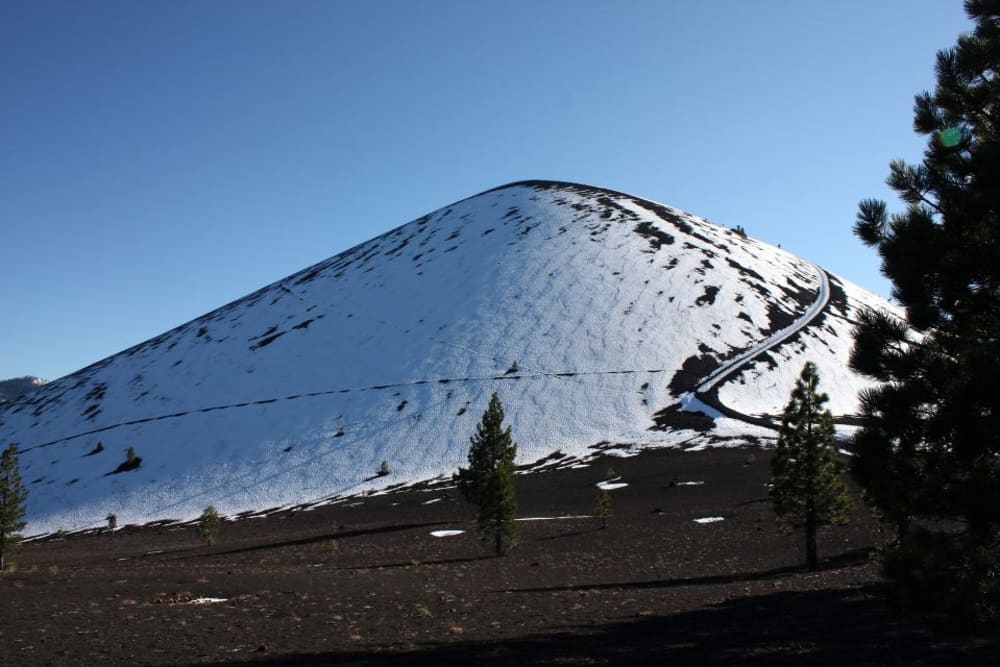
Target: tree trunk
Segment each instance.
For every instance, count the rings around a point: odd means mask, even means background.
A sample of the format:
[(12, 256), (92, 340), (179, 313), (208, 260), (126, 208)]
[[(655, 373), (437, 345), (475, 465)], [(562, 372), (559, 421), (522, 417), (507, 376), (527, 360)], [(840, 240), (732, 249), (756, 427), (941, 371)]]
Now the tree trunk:
[(495, 538), (496, 556), (503, 556), (502, 532), (502, 524), (498, 521), (495, 526)]
[(806, 505), (806, 549), (807, 563), (810, 570), (816, 570), (818, 566), (817, 543), (816, 539), (817, 525), (817, 519), (814, 501), (813, 497), (808, 497)]
[(907, 518), (901, 519), (897, 522), (897, 538), (899, 543), (901, 544), (908, 533), (909, 528), (910, 524), (910, 520), (908, 516)]

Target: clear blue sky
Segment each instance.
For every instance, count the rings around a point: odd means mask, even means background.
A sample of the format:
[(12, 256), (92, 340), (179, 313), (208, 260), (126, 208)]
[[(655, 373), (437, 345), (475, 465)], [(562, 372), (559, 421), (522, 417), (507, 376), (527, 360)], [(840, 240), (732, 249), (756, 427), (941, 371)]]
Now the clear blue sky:
[(874, 254), (850, 234), (858, 200), (869, 196), (892, 197), (883, 184), (890, 158), (918, 159), (924, 143), (911, 131), (913, 94), (933, 86), (934, 55), (970, 27), (958, 0), (841, 0), (471, 1), (88, 1), (4, 0), (0, 5), (0, 314), (0, 378), (31, 374), (54, 379), (160, 333), (318, 261), (453, 201), (504, 183), (529, 178), (579, 181), (663, 201), (778, 245), (884, 295), (889, 293)]

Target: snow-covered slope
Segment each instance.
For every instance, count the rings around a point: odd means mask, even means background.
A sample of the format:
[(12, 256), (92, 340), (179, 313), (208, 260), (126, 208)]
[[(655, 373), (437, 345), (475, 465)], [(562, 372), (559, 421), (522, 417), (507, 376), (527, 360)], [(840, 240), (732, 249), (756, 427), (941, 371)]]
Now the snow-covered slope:
[[(449, 474), (465, 461), (469, 436), (494, 390), (504, 401), (523, 463), (538, 460), (556, 451), (583, 457), (603, 442), (666, 446), (694, 436), (675, 415), (679, 403), (720, 363), (757, 347), (780, 329), (789, 335), (762, 355), (742, 360), (712, 390), (726, 407), (749, 414), (779, 412), (805, 359), (817, 362), (835, 414), (852, 413), (863, 381), (846, 370), (852, 317), (859, 306), (890, 307), (878, 298), (789, 254), (666, 206), (592, 187), (548, 182), (528, 182), (501, 187), (448, 206), (60, 380), (0, 409), (0, 427), (6, 439), (20, 443), (23, 476), (29, 487), (29, 533), (100, 525), (108, 512), (116, 513), (120, 523), (195, 516), (209, 503), (230, 514), (293, 504)], [(142, 460), (138, 468), (116, 472), (131, 445)], [(387, 478), (374, 476), (384, 459), (393, 471)]]

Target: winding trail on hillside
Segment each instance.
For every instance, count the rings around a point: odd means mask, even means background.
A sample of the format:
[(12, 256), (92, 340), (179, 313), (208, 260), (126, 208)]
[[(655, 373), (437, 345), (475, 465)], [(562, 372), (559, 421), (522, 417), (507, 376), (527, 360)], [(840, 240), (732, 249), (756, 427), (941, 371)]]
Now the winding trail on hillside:
[[(737, 376), (752, 361), (786, 342), (812, 324), (815, 319), (820, 316), (829, 305), (831, 292), (829, 274), (815, 263), (813, 266), (819, 278), (819, 288), (816, 299), (803, 314), (787, 327), (772, 334), (756, 345), (722, 364), (700, 382), (693, 393), (694, 398), (728, 417), (774, 430), (779, 427), (771, 419), (747, 414), (725, 405), (719, 400), (717, 390), (719, 385)], [(682, 407), (689, 411), (699, 411), (689, 401)]]

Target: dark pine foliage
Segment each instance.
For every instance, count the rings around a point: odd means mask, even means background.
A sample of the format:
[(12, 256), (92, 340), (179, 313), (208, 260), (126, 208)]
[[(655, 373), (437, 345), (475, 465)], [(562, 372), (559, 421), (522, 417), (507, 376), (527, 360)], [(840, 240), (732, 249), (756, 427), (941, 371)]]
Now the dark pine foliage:
[(213, 546), (221, 530), (222, 518), (214, 506), (210, 505), (205, 508), (198, 520), (197, 528), (198, 536), (207, 543), (209, 547)]
[(843, 523), (851, 502), (841, 475), (843, 467), (838, 457), (833, 418), (829, 410), (824, 408), (828, 396), (818, 390), (819, 376), (815, 365), (807, 361), (791, 394), (789, 402), (784, 411), (775, 454), (772, 460), (772, 480), (771, 495), (776, 513), (784, 525), (800, 520), (804, 525), (807, 563), (810, 569), (818, 568), (817, 529), (820, 523)]
[(478, 534), (485, 543), (493, 540), (497, 556), (503, 555), (507, 548), (516, 546), (518, 541), (518, 528), (516, 524), (517, 503), (514, 485), (514, 462), (516, 454), (516, 445), (512, 439), (510, 427), (503, 428), (504, 411), (499, 397), (494, 393), (471, 441), (468, 457), (470, 468), (460, 468), (455, 478), (459, 489), (466, 500), (478, 506)]
[(946, 611), (960, 620), (1000, 618), (1000, 262), (1000, 0), (969, 0), (964, 5), (976, 29), (958, 38), (957, 46), (937, 53), (936, 90), (916, 96), (914, 130), (928, 138), (923, 160), (915, 166), (894, 160), (887, 181), (905, 205), (905, 210), (889, 215), (885, 201), (862, 200), (854, 232), (881, 255), (883, 274), (893, 282), (893, 297), (906, 309), (905, 323), (886, 313), (868, 312), (859, 320), (851, 362), (852, 368), (881, 383), (861, 396), (863, 427), (857, 435), (853, 469), (869, 500), (897, 529), (898, 539), (885, 560), (885, 570), (904, 598)]
[(17, 547), (20, 541), (20, 532), (25, 526), (24, 518), (26, 511), (27, 492), (21, 480), (16, 444), (10, 444), (0, 456), (0, 573), (6, 566), (6, 556)]
[(612, 502), (610, 494), (606, 489), (599, 489), (595, 498), (595, 514), (601, 521), (601, 529), (606, 529), (608, 520), (612, 515)]

